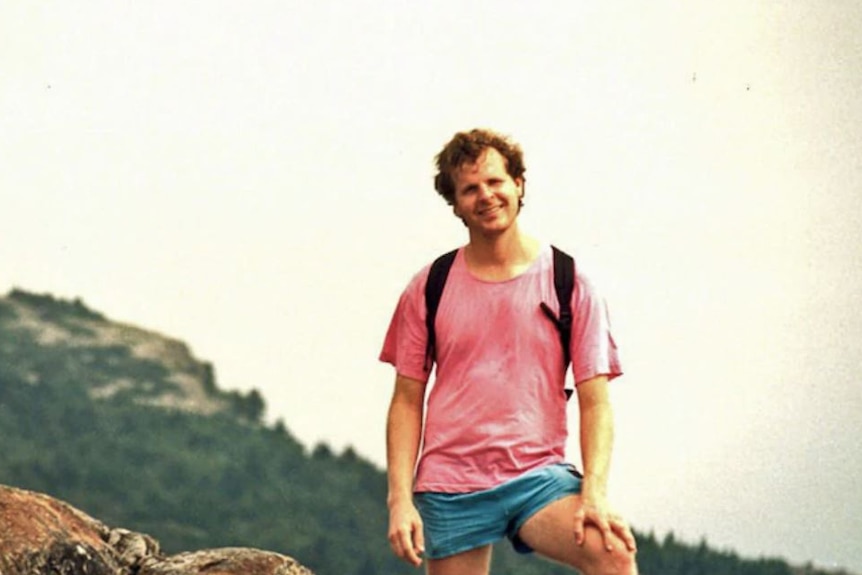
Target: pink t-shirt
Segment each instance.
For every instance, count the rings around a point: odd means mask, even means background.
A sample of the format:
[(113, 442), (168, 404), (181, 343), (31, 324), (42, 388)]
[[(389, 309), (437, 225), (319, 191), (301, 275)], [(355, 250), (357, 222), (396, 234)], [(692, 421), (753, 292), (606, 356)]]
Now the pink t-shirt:
[[(467, 268), (461, 249), (455, 257), (436, 316), (437, 352), (436, 376), (428, 394), (422, 449), (417, 469), (414, 491), (467, 492), (491, 488), (537, 467), (563, 461), (567, 432), (565, 374), (558, 331), (539, 306), (543, 301), (557, 314), (559, 307), (553, 283), (553, 258), (550, 246), (545, 246), (536, 260), (523, 274), (502, 282), (487, 282), (474, 277)], [(622, 373), (604, 302), (578, 268), (572, 301), (573, 321), (571, 353), (575, 383), (606, 373), (611, 379)], [(426, 339), (424, 289), (430, 265), (415, 275), (401, 296), (385, 338), (380, 360), (392, 364), (400, 375), (427, 382), (429, 374), (424, 370)]]

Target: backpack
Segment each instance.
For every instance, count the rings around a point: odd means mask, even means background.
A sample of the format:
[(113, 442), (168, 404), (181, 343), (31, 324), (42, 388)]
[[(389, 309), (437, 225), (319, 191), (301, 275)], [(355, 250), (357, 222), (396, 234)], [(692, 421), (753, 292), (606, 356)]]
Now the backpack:
[[(559, 303), (560, 312), (558, 317), (544, 301), (540, 303), (541, 310), (554, 324), (559, 334), (564, 357), (564, 366), (568, 367), (570, 360), (570, 344), (573, 317), (571, 307), (571, 299), (574, 288), (575, 272), (575, 262), (571, 256), (552, 245), (555, 292)], [(429, 372), (434, 363), (436, 342), (435, 322), (437, 312), (448, 275), (458, 250), (457, 249), (439, 256), (431, 265), (425, 287), (427, 342), (424, 369)], [(567, 400), (572, 394), (572, 389), (565, 389)]]

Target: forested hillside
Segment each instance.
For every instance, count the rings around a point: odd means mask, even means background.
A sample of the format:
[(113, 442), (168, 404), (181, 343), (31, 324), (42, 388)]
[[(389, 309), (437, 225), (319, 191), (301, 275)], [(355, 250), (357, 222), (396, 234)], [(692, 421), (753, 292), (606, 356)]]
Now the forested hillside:
[[(281, 421), (272, 427), (261, 422), (265, 404), (259, 393), (228, 393), (218, 388), (212, 367), (193, 358), (185, 344), (151, 332), (112, 322), (77, 300), (70, 302), (14, 290), (0, 304), (0, 483), (40, 491), (62, 499), (109, 524), (152, 534), (167, 552), (227, 546), (248, 546), (290, 554), (322, 575), (395, 575), (417, 572), (392, 558), (386, 540), (385, 473), (349, 449), (336, 455), (324, 444), (310, 449), (299, 443)], [(731, 552), (680, 542), (671, 535), (639, 534), (639, 562), (643, 575), (820, 575), (825, 571), (792, 567), (780, 559), (743, 559)], [(535, 559), (520, 558), (501, 545), (492, 570), (497, 575), (553, 575), (570, 572)]]

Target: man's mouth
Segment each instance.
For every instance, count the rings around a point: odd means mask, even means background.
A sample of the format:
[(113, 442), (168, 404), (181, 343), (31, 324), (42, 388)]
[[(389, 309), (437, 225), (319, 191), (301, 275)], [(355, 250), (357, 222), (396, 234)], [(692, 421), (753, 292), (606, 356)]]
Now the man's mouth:
[(478, 211), (479, 216), (483, 217), (496, 214), (496, 212), (502, 209), (502, 206), (497, 205), (497, 206), (488, 207)]

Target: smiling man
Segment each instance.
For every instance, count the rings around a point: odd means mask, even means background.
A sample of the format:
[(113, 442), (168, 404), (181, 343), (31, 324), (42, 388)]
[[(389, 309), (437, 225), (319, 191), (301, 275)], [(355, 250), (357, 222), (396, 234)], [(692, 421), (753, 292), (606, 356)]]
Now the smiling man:
[[(487, 575), (490, 570), (492, 544), (506, 536), (519, 553), (536, 553), (590, 575), (636, 575), (635, 542), (628, 525), (610, 510), (606, 492), (613, 440), (613, 421), (607, 383), (622, 373), (603, 300), (580, 270), (575, 272), (569, 305), (573, 316), (564, 351), (557, 320), (562, 311), (555, 282), (557, 254), (553, 248), (523, 233), (517, 221), (524, 199), (524, 164), (521, 149), (507, 138), (485, 129), (456, 134), (438, 155), (435, 187), (468, 229), (468, 243), (452, 254), (429, 328), (429, 276), (437, 277), (430, 264), (416, 274), (401, 296), (387, 332), (380, 359), (395, 366), (396, 378), (387, 423), (389, 538), (394, 554), (419, 567), (425, 558), (428, 575)], [(583, 474), (565, 460), (564, 447), (567, 436), (565, 376), (570, 357), (580, 412), (580, 435)], [(432, 364), (437, 364), (433, 386), (429, 382)]]

